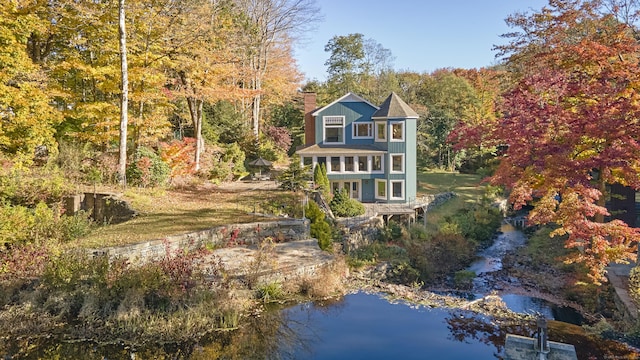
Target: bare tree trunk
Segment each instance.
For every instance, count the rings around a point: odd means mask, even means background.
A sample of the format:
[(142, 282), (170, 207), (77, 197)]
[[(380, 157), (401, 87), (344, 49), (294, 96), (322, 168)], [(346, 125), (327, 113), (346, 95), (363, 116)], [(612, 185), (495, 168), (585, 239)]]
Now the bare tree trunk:
[(126, 187), (126, 171), (127, 149), (127, 137), (128, 115), (128, 74), (127, 51), (126, 37), (125, 18), (125, 0), (119, 0), (119, 35), (121, 66), (121, 80), (122, 90), (121, 101), (120, 128), (119, 151), (118, 176), (121, 185)]
[(198, 100), (193, 97), (188, 97), (187, 102), (189, 110), (194, 126), (194, 131), (196, 139), (196, 146), (194, 158), (195, 167), (194, 170), (199, 172), (200, 168), (200, 157), (202, 150), (203, 152), (204, 145), (202, 137), (202, 119), (203, 101)]
[(261, 87), (261, 79), (257, 76), (254, 83), (255, 88), (253, 88), (259, 92), (254, 96), (252, 107), (252, 121), (253, 119), (252, 127), (255, 138), (257, 139), (259, 135), (259, 125), (260, 113), (261, 93), (260, 95)]

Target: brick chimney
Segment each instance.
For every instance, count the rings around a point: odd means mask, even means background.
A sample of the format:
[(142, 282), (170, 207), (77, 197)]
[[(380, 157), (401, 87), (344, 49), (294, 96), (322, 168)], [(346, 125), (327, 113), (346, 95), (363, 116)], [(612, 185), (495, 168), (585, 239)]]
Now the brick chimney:
[(315, 144), (315, 117), (311, 114), (316, 108), (316, 93), (312, 92), (304, 92), (304, 116), (305, 122), (304, 126), (305, 132), (305, 145), (311, 145)]

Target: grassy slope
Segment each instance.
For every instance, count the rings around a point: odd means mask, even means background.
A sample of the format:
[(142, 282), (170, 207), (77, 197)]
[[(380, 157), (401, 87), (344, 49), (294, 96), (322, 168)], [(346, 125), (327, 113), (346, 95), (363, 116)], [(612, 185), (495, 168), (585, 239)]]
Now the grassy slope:
[(172, 191), (135, 189), (126, 191), (123, 198), (131, 203), (132, 207), (139, 212), (139, 216), (129, 221), (120, 224), (101, 227), (95, 230), (88, 236), (73, 245), (92, 248), (132, 243), (155, 239), (160, 239), (166, 236), (207, 229), (230, 223), (244, 223), (270, 220), (250, 214), (254, 208), (254, 204), (260, 204), (271, 196), (275, 198), (277, 194), (266, 195), (266, 191), (247, 191), (239, 193), (219, 190), (214, 187)]
[[(257, 221), (265, 221), (265, 218), (257, 217), (251, 214), (255, 204), (260, 204), (270, 198), (275, 199), (284, 195), (279, 190), (227, 191), (214, 187), (200, 187), (195, 189), (177, 190), (156, 190), (132, 189), (125, 192), (124, 196), (140, 214), (137, 218), (121, 224), (101, 227), (72, 245), (91, 248), (124, 244), (162, 238), (168, 235), (177, 234), (206, 229), (230, 223), (243, 223)], [(480, 186), (480, 177), (475, 175), (441, 172), (433, 172), (423, 171), (418, 174), (418, 195), (434, 194), (450, 191), (456, 192), (459, 196), (433, 211), (428, 218), (431, 224), (442, 217), (454, 212), (466, 202), (477, 201), (484, 192), (484, 186)]]
[(465, 174), (437, 171), (418, 171), (418, 195), (435, 194), (451, 191), (455, 192), (458, 196), (429, 212), (427, 216), (428, 227), (435, 227), (445, 217), (453, 214), (459, 209), (470, 203), (480, 200), (485, 192), (486, 184), (482, 183), (482, 179), (479, 175), (469, 174)]

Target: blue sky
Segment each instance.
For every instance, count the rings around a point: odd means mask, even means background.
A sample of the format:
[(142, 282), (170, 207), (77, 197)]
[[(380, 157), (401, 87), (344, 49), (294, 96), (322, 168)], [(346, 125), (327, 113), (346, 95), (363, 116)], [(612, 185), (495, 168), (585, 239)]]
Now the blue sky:
[(315, 79), (326, 80), (326, 68), (324, 64), (330, 54), (324, 51), (324, 47), (333, 36), (355, 33), (362, 33), (364, 37), (373, 39), (392, 52), (395, 58), (394, 65), (395, 70), (409, 70), (419, 72), (431, 72), (440, 68), (478, 68), (496, 64), (495, 53), (492, 49), (494, 45), (506, 43), (499, 35), (512, 31), (503, 21), (507, 16), (517, 11), (539, 10), (549, 2), (545, 0), (394, 0), (390, 1), (370, 0), (316, 0), (325, 19), (316, 25), (316, 29), (306, 34), (307, 40), (303, 43), (296, 46), (295, 56), (300, 70), (304, 73), (307, 80)]

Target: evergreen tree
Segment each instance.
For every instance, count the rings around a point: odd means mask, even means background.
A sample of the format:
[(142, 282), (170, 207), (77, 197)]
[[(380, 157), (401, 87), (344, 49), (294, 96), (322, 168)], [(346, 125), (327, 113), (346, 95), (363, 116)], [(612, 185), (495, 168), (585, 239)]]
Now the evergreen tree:
[(318, 240), (318, 244), (321, 249), (327, 251), (331, 250), (331, 246), (332, 242), (331, 237), (331, 226), (325, 219), (325, 215), (317, 204), (313, 201), (309, 201), (307, 204), (305, 209), (306, 217), (310, 219), (311, 223), (310, 228), (310, 235)]
[(309, 166), (303, 166), (300, 161), (298, 156), (294, 156), (291, 161), (289, 168), (282, 173), (278, 178), (279, 185), (280, 189), (292, 191), (296, 192), (303, 190), (307, 187), (307, 182), (311, 179)]
[(314, 182), (318, 191), (320, 191), (325, 199), (330, 195), (330, 184), (327, 175), (325, 164), (323, 163), (317, 165), (314, 169)]

